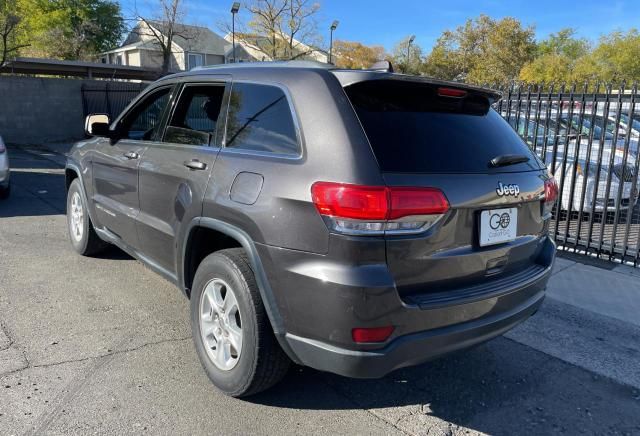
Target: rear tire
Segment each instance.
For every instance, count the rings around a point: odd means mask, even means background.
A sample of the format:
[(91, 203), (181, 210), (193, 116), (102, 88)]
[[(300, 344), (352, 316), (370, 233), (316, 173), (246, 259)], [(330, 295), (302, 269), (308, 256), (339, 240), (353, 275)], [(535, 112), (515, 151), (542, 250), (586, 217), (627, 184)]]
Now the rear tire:
[(270, 388), (282, 379), (290, 366), (290, 361), (279, 345), (263, 305), (253, 271), (244, 250), (239, 248), (218, 251), (206, 257), (200, 264), (195, 275), (191, 293), (191, 322), (192, 334), (197, 354), (207, 375), (215, 386), (227, 395), (234, 397), (246, 397)]
[(109, 244), (100, 239), (96, 233), (88, 213), (86, 204), (81, 185), (78, 179), (74, 179), (69, 187), (67, 197), (67, 219), (69, 238), (72, 246), (76, 252), (84, 256), (89, 256), (94, 255), (104, 250)]

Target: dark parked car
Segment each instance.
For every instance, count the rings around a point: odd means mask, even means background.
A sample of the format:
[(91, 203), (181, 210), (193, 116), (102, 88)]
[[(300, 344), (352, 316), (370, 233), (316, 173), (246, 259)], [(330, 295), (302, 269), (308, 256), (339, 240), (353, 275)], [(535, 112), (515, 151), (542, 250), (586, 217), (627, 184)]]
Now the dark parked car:
[(350, 71), (304, 61), (221, 66), (177, 74), (153, 83), (109, 125), (104, 115), (87, 117), (87, 131), (96, 137), (77, 143), (70, 153), (66, 173), (69, 230), (72, 246), (84, 256), (95, 253), (111, 242), (176, 284), (191, 301), (191, 324), (197, 353), (208, 376), (219, 389), (232, 396), (250, 395), (270, 387), (284, 375), (291, 362), (347, 376), (371, 378), (491, 339), (531, 316), (542, 303), (556, 248), (546, 233), (558, 187), (544, 165), (490, 105), (499, 96), (491, 90), (380, 71)]

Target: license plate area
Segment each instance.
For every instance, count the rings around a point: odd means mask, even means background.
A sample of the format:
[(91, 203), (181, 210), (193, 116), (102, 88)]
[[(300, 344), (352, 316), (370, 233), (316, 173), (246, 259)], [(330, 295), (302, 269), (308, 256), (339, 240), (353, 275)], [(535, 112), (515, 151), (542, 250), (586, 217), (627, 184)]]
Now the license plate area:
[(517, 235), (517, 225), (518, 217), (517, 208), (505, 208), (501, 209), (485, 210), (481, 212), (480, 219), (479, 244), (481, 247), (498, 244), (515, 240)]

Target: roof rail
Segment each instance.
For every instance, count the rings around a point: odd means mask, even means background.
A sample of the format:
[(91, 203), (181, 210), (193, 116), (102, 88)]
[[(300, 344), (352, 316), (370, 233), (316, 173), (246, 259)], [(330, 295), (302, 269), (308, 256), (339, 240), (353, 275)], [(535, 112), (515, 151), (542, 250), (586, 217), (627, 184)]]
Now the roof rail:
[(244, 62), (220, 64), (193, 67), (188, 71), (200, 71), (214, 69), (245, 68), (281, 67), (298, 68), (313, 68), (332, 69), (336, 67), (333, 65), (316, 61), (306, 60), (284, 60), (282, 61), (258, 61)]

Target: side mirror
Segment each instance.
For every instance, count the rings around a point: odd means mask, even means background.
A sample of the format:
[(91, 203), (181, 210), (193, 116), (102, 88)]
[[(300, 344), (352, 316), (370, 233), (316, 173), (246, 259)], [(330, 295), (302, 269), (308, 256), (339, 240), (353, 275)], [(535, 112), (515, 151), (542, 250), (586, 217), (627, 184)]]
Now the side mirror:
[(86, 117), (85, 122), (85, 132), (87, 136), (95, 136), (110, 137), (111, 135), (109, 128), (110, 123), (109, 116), (105, 114), (91, 114)]

